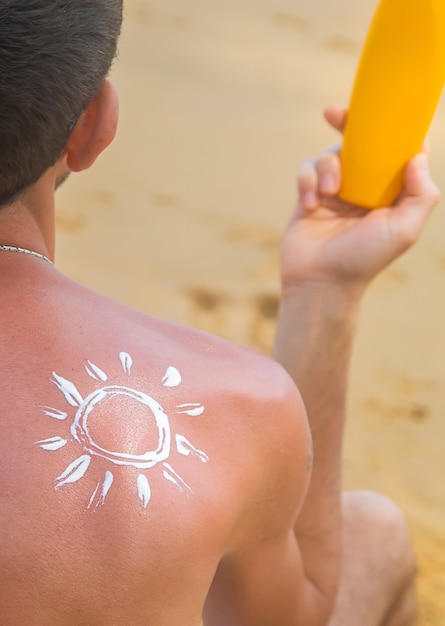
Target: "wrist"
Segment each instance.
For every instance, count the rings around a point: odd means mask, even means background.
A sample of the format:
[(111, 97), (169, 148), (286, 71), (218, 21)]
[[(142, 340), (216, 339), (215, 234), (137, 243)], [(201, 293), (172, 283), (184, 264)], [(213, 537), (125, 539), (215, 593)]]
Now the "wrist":
[(363, 291), (355, 288), (347, 290), (336, 283), (313, 282), (306, 281), (295, 285), (282, 294), (277, 324), (273, 355), (291, 374), (298, 385), (302, 385), (307, 373), (311, 371), (330, 373), (341, 361), (346, 371), (355, 333), (360, 301)]
[(295, 305), (307, 307), (313, 304), (318, 309), (317, 302), (320, 306), (320, 312), (341, 317), (346, 317), (355, 316), (366, 289), (366, 285), (357, 283), (347, 282), (341, 283), (332, 281), (310, 280), (303, 280), (288, 286), (283, 285), (281, 292), (281, 302), (282, 306)]

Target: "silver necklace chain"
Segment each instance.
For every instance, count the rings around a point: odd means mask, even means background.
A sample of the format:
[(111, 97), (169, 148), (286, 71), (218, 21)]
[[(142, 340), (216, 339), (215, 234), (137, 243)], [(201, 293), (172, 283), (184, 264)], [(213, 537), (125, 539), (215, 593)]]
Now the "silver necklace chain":
[(51, 264), (52, 265), (53, 263), (48, 257), (38, 252), (24, 248), (15, 246), (7, 245), (0, 245), (0, 251), (11, 252), (19, 253), (36, 257), (42, 260)]

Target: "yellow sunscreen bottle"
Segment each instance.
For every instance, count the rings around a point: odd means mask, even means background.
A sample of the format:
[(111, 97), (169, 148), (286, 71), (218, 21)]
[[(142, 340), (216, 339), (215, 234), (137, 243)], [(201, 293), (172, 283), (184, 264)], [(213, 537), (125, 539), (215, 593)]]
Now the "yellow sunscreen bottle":
[(368, 208), (384, 207), (393, 204), (402, 189), (406, 166), (410, 159), (420, 152), (439, 101), (445, 82), (445, 0), (380, 0), (362, 55), (352, 95), (341, 155), (343, 174), (343, 183), (339, 196), (345, 201)]

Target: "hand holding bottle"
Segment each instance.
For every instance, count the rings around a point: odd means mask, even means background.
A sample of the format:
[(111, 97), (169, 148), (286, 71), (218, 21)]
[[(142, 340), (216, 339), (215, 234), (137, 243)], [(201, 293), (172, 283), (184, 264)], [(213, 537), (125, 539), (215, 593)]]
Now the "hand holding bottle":
[[(285, 235), (282, 248), (282, 286), (284, 298), (308, 284), (317, 284), (321, 288), (328, 286), (360, 294), (372, 278), (410, 247), (418, 238), (427, 220), (440, 198), (439, 190), (430, 177), (427, 155), (423, 152), (410, 161), (406, 169), (402, 193), (394, 205), (373, 212), (340, 200), (338, 196), (342, 181), (342, 165), (338, 150), (333, 150), (305, 163), (301, 169), (298, 182), (299, 200)], [(335, 128), (341, 131), (345, 125), (347, 114), (345, 110), (337, 107), (329, 107), (325, 113), (326, 119)]]

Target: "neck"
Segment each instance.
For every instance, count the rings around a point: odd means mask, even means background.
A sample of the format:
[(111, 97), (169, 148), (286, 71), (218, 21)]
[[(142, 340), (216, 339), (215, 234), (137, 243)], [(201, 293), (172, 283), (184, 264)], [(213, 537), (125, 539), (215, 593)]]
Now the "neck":
[(39, 181), (18, 200), (12, 204), (0, 209), (0, 245), (27, 249), (39, 253), (52, 260), (54, 259), (55, 235), (54, 186), (43, 184), (47, 181)]

